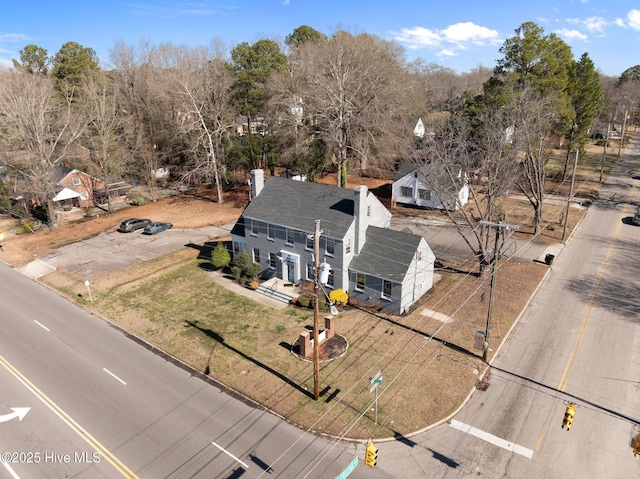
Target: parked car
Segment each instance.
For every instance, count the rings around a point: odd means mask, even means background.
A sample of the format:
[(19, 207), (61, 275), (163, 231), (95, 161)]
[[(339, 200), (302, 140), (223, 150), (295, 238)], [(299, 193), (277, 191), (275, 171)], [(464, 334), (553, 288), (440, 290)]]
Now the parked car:
[(125, 233), (134, 231), (145, 227), (152, 223), (150, 219), (129, 218), (122, 221), (118, 229), (119, 232)]
[(635, 213), (632, 220), (633, 224), (637, 226), (640, 226), (640, 208), (638, 208)]
[(153, 235), (165, 230), (172, 228), (172, 223), (166, 222), (153, 222), (144, 227), (143, 233), (146, 234)]

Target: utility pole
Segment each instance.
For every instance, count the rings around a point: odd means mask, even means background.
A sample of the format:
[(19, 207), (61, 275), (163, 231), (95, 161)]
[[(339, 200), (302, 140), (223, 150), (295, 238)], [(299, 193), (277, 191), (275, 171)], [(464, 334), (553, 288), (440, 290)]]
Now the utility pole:
[(624, 142), (624, 137), (626, 125), (626, 122), (628, 114), (628, 109), (625, 108), (624, 116), (623, 121), (618, 149), (618, 153), (617, 154), (618, 158), (620, 157), (621, 151), (622, 146)]
[(504, 224), (499, 222), (480, 221), (480, 225), (488, 226), (495, 228), (495, 237), (494, 252), (492, 260), (491, 282), (490, 287), (490, 294), (486, 326), (483, 349), (483, 359), (486, 363), (488, 354), (492, 314), (492, 309), (494, 297), (496, 273), (496, 264), (499, 257), (499, 241), (501, 228), (505, 228), (507, 232), (516, 231), (519, 227), (515, 225)]
[(570, 203), (573, 196), (574, 184), (576, 170), (577, 166), (577, 162), (579, 153), (579, 149), (576, 149), (572, 174), (570, 186), (570, 191), (567, 200), (566, 210), (565, 215), (563, 228), (562, 241), (565, 241), (570, 208)]
[(320, 393), (319, 380), (320, 359), (319, 358), (319, 303), (318, 299), (319, 285), (319, 248), (320, 226), (320, 220), (315, 220), (314, 249), (314, 291), (313, 295), (314, 303), (314, 337), (313, 352), (314, 374), (314, 400), (319, 400)]

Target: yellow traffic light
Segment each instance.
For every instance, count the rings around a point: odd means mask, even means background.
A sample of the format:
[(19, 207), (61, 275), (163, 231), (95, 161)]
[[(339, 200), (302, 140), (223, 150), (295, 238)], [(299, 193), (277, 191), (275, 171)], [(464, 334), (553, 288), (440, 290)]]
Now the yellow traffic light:
[(634, 456), (634, 457), (639, 454), (640, 454), (640, 435), (638, 435), (638, 437), (636, 439), (633, 450)]
[(376, 465), (377, 461), (377, 453), (378, 449), (375, 447), (373, 443), (369, 441), (366, 445), (366, 449), (365, 464), (370, 467), (374, 467)]
[(572, 425), (575, 416), (576, 410), (576, 406), (574, 403), (570, 403), (566, 408), (562, 424), (562, 428), (566, 427), (568, 432), (569, 431)]

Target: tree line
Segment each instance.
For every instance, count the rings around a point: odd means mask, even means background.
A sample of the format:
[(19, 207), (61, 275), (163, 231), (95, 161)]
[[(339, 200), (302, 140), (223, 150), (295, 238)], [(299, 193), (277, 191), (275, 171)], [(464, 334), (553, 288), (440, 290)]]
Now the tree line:
[[(338, 185), (346, 186), (346, 171), (394, 170), (400, 162), (441, 162), (452, 177), (455, 173), (451, 165), (461, 165), (488, 181), (479, 216), (468, 221), (500, 219), (495, 199), (509, 188), (517, 188), (531, 201), (537, 230), (542, 216), (546, 159), (552, 142), (561, 142), (568, 153), (582, 150), (598, 121), (608, 124), (623, 110), (637, 105), (640, 66), (631, 68), (617, 79), (599, 74), (586, 52), (576, 61), (568, 44), (531, 22), (525, 22), (503, 43), (495, 69), (480, 67), (462, 74), (421, 59), (407, 64), (402, 46), (366, 33), (354, 34), (340, 29), (329, 36), (303, 24), (280, 42), (267, 38), (229, 48), (217, 39), (204, 46), (116, 42), (110, 52), (110, 68), (102, 68), (93, 49), (69, 41), (54, 55), (35, 45), (25, 46), (11, 68), (0, 69), (0, 164), (6, 167), (13, 191), (3, 185), (4, 194), (34, 195), (47, 209), (50, 223), (55, 223), (52, 200), (56, 190), (51, 176), (59, 165), (70, 165), (102, 179), (121, 174), (148, 184), (155, 198), (155, 171), (167, 164), (182, 182), (215, 186), (219, 203), (224, 201), (224, 186), (233, 174), (257, 168), (297, 170), (312, 180), (325, 171), (337, 171)], [(417, 119), (423, 118), (428, 134), (418, 139), (412, 132)], [(472, 247), (482, 254), (487, 234)]]

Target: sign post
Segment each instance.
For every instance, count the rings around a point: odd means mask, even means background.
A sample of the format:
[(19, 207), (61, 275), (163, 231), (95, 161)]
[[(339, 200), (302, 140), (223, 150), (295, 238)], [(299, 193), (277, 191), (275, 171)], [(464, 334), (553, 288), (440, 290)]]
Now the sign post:
[(383, 383), (383, 382), (380, 370), (374, 377), (370, 377), (369, 380), (372, 385), (369, 392), (373, 392), (375, 389), (375, 419), (374, 421), (377, 426), (378, 406), (378, 385)]

